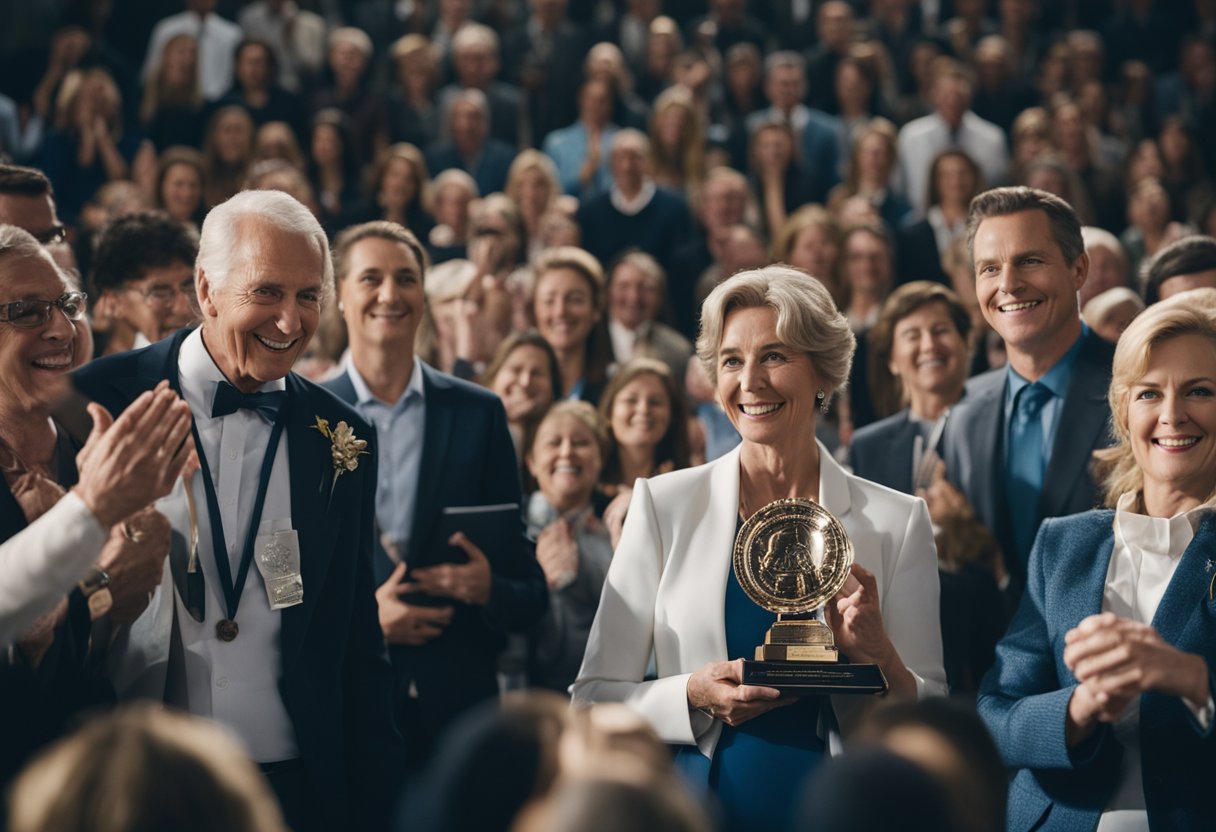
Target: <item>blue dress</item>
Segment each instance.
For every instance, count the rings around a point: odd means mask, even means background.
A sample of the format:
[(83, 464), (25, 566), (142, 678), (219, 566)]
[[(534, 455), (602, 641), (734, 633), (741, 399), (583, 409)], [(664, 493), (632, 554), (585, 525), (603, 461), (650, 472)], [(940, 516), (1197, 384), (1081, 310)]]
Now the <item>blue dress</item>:
[[(677, 767), (697, 785), (706, 786), (718, 797), (727, 830), (791, 830), (805, 780), (825, 754), (824, 743), (816, 734), (820, 697), (807, 696), (795, 704), (777, 708), (734, 728), (724, 725), (711, 763), (693, 746), (681, 746), (677, 753)], [(754, 603), (744, 591), (731, 569), (725, 595), (725, 626), (729, 658), (751, 658), (777, 616)]]

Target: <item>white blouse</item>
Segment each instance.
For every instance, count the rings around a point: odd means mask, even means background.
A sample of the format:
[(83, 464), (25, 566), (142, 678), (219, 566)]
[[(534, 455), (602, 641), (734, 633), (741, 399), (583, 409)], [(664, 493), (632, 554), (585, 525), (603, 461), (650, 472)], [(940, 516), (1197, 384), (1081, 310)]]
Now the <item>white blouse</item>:
[[(1138, 495), (1129, 493), (1122, 496), (1117, 505), (1114, 523), (1114, 545), (1108, 570), (1102, 610), (1139, 623), (1150, 624), (1181, 559), (1203, 517), (1212, 510), (1210, 506), (1202, 506), (1169, 518), (1152, 517), (1133, 511)], [(1139, 697), (1135, 697), (1114, 726), (1116, 737), (1124, 749), (1119, 783), (1098, 824), (1097, 832), (1129, 832), (1148, 829), (1148, 821), (1142, 782), (1139, 728)], [(1213, 717), (1214, 700), (1210, 697), (1202, 709), (1188, 700), (1183, 700), (1201, 725), (1206, 727)]]

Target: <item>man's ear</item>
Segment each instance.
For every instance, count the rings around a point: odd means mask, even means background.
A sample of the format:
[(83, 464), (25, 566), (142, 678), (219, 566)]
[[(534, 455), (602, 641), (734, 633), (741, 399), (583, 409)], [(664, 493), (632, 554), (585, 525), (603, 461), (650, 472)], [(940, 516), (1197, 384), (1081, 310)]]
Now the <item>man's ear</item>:
[(1075, 290), (1079, 292), (1085, 283), (1088, 276), (1090, 265), (1090, 259), (1088, 253), (1084, 251), (1078, 257), (1076, 261), (1073, 265), (1074, 274)]
[(197, 273), (196, 288), (198, 304), (204, 318), (212, 318), (217, 317), (218, 311), (214, 302), (214, 290), (204, 270), (200, 268)]

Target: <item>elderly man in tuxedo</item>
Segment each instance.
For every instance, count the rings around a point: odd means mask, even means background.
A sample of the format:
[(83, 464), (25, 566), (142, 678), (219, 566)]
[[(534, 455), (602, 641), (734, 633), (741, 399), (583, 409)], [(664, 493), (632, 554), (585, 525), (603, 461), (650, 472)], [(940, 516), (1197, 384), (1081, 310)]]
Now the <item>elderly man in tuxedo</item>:
[[(373, 561), (380, 621), (396, 677), (395, 715), (410, 740), (410, 769), (423, 767), (441, 731), (463, 712), (498, 695), (497, 662), (508, 632), (522, 632), (540, 620), (548, 608), (546, 578), (523, 534), (522, 520), (515, 521), (518, 532), (479, 546), (462, 533), (445, 540), (441, 516), (445, 508), (521, 504), (517, 462), (502, 403), (492, 392), (432, 369), (414, 354), (415, 336), (425, 310), (426, 253), (416, 236), (396, 223), (376, 221), (347, 228), (334, 241), (334, 257), (340, 309), (349, 334), (350, 352), (342, 372), (325, 386), (377, 427), (380, 477), (375, 510), (380, 543)], [(460, 546), (467, 561), (419, 568), (428, 555), (447, 545)]]
[(1052, 194), (1024, 187), (987, 190), (972, 202), (967, 230), (980, 306), (987, 323), (1005, 340), (1009, 365), (974, 378), (963, 401), (952, 412), (943, 442), (948, 480), (960, 488), (1000, 544), (1011, 579), (1007, 595), (1011, 602), (1019, 596), (1031, 547), (1042, 519), (1073, 514), (1093, 508), (1099, 498), (1091, 470), (1092, 451), (1110, 445), (1108, 391), (1114, 349), (1080, 321), (1076, 294), (1088, 275), (1089, 260), (1084, 250), (1080, 223), (1071, 206)]
[(201, 470), (158, 504), (176, 532), (163, 580), (144, 615), (116, 640), (110, 675), (120, 698), (155, 697), (228, 726), (268, 776), (294, 830), (385, 828), (403, 763), (403, 750), (390, 711), (391, 676), (377, 622), (371, 564), (377, 457), (372, 428), (353, 409), (290, 371), (314, 333), (333, 277), (326, 236), (310, 211), (280, 191), (248, 191), (211, 210), (202, 228), (195, 280), (203, 324), (144, 349), (99, 360), (77, 374), (78, 388), (116, 413), (165, 378), (190, 406)]

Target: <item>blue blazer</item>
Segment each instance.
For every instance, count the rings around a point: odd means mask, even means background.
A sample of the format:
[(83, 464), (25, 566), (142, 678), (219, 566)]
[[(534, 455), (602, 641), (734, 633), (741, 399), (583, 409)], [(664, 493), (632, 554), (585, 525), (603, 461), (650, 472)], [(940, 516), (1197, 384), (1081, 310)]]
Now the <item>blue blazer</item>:
[[(1009, 767), (1016, 770), (1008, 801), (1009, 832), (1028, 830), (1093, 830), (1116, 785), (1123, 750), (1109, 725), (1102, 725), (1086, 742), (1070, 751), (1065, 744), (1066, 708), (1077, 682), (1063, 662), (1064, 635), (1084, 618), (1100, 612), (1114, 540), (1112, 510), (1096, 510), (1070, 517), (1044, 520), (1030, 556), (1027, 588), (1010, 629), (998, 646), (996, 663), (982, 684), (977, 706)], [(1203, 731), (1180, 698), (1148, 692), (1140, 698), (1140, 733), (1144, 791), (1151, 830), (1208, 830), (1216, 828), (1216, 805), (1212, 797), (1216, 776), (1216, 747), (1211, 726)], [(1216, 692), (1216, 604), (1209, 595), (1216, 544), (1216, 516), (1206, 518), (1185, 551), (1151, 624), (1164, 640), (1184, 651), (1204, 656), (1209, 668), (1209, 683)]]
[[(391, 716), (392, 679), (380, 631), (371, 572), (377, 460), (373, 430), (355, 410), (293, 372), (286, 377), (288, 414), (285, 430), (288, 437), (292, 519), (300, 541), (302, 578), (307, 589), (302, 604), (282, 610), (280, 692), (294, 727), (307, 777), (326, 816), (318, 824), (330, 828), (384, 828), (390, 816), (404, 766), (404, 748)], [(147, 348), (98, 359), (75, 372), (77, 389), (116, 415), (142, 393), (166, 378), (177, 387), (177, 356), (187, 329)], [(363, 457), (356, 471), (343, 475), (332, 495), (318, 487), (333, 477), (328, 441), (311, 427), (318, 415), (335, 423), (344, 420), (369, 441), (370, 455)]]
[[(393, 645), (388, 648), (397, 679), (398, 696), (404, 697), (412, 687), (416, 691), (422, 730), (432, 733), (470, 707), (497, 695), (496, 665), (507, 631), (524, 631), (544, 616), (549, 600), (546, 578), (525, 537), (521, 515), (519, 537), (485, 552), (492, 569), (491, 602), (482, 608), (456, 603), (453, 619), (441, 635), (422, 646)], [(425, 408), (425, 432), (410, 547), (421, 552), (431, 549), (444, 507), (522, 503), (517, 462), (503, 406), (497, 396), (481, 387), (437, 371), (422, 362)], [(326, 382), (326, 387), (344, 401), (354, 404), (357, 397), (348, 372)], [(384, 583), (395, 565), (377, 543), (373, 564), (377, 584)]]
[[(952, 411), (943, 439), (943, 456), (947, 469), (947, 478), (964, 493), (980, 519), (996, 538), (1006, 558), (1006, 565), (1018, 586), (1024, 582), (1024, 566), (1017, 557), (1011, 521), (1004, 492), (1005, 443), (1004, 400), (1007, 369), (999, 368), (975, 377), (968, 383), (966, 396)], [(1081, 336), (1085, 340), (1077, 358), (1070, 385), (1059, 418), (1059, 426), (1044, 476), (1037, 513), (1039, 519), (1085, 512), (1099, 504), (1099, 496), (1091, 470), (1093, 450), (1110, 446), (1108, 392), (1114, 348), (1091, 331)]]

